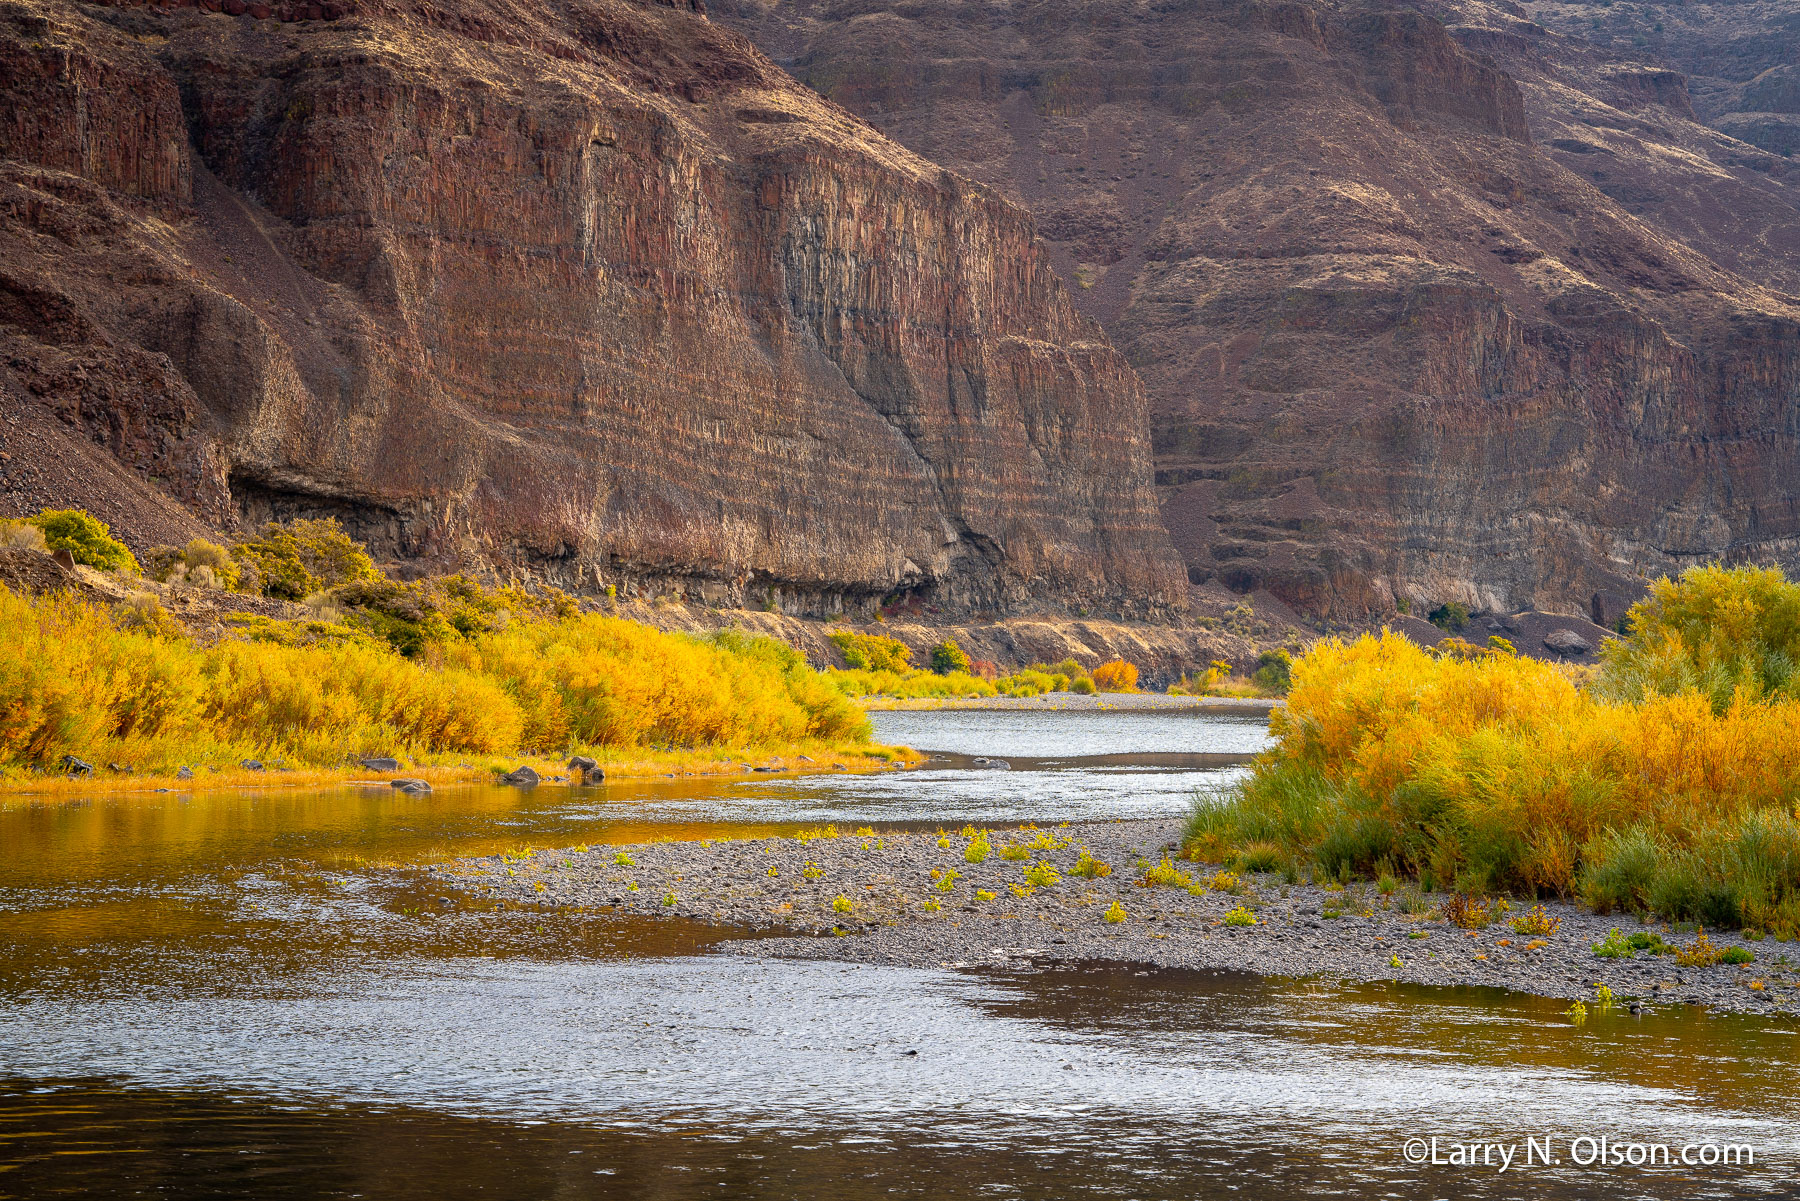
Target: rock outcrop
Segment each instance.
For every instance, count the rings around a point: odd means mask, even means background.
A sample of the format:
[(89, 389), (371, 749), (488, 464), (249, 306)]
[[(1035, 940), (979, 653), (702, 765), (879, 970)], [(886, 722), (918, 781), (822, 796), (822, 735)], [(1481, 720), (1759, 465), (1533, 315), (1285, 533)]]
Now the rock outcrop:
[(1800, 13), (1788, 0), (1724, 0), (1720, 2), (1650, 2), (1598, 6), (1561, 0), (1525, 0), (1522, 11), (1535, 22), (1571, 40), (1578, 39), (1649, 71), (1680, 75), (1694, 114), (1709, 126), (1785, 160), (1800, 149)]
[[(7, 509), (85, 502), (139, 543), (182, 527), (329, 514), (403, 571), (477, 566), (575, 589), (675, 592), (697, 600), (829, 612), (901, 593), (961, 612), (1067, 608), (1143, 616), (1182, 606), (1186, 584), (1156, 512), (1143, 390), (1127, 362), (1071, 303), (1017, 205), (915, 156), (795, 83), (748, 44), (692, 8), (605, 0), (555, 0), (526, 8), (476, 0), (86, 6), (54, 0), (0, 2), (0, 386), (9, 413), (56, 428), (57, 437), (6, 438), (0, 473)], [(75, 442), (104, 446), (119, 469), (54, 476)], [(119, 503), (119, 470), (165, 501)]]
[[(1130, 5), (1119, 0), (984, 6), (844, 0), (716, 0), (714, 17), (742, 28), (798, 76), (909, 146), (1032, 206), (1072, 291), (1139, 368), (1149, 392), (1165, 520), (1194, 580), (1268, 591), (1338, 620), (1455, 600), (1491, 613), (1543, 608), (1611, 623), (1651, 576), (1710, 559), (1800, 562), (1800, 204), (1784, 162), (1698, 123), (1706, 104), (1669, 65), (1551, 32), (1508, 4), (1442, 2), (1414, 10), (1372, 0)], [(1770, 104), (1786, 103), (1778, 79), (1757, 76)]]

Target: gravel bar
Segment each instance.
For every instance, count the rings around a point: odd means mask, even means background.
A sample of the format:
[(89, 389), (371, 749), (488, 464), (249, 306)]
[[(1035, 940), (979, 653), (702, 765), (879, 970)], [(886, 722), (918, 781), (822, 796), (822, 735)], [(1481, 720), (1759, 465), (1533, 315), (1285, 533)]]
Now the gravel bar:
[[(1800, 983), (1784, 944), (1721, 932), (1708, 935), (1719, 950), (1742, 945), (1756, 956), (1748, 965), (1687, 966), (1643, 951), (1628, 959), (1600, 959), (1592, 947), (1611, 930), (1657, 929), (1671, 943), (1686, 946), (1694, 936), (1552, 902), (1544, 908), (1560, 925), (1549, 935), (1520, 934), (1509, 923), (1526, 912), (1523, 903), (1482, 930), (1463, 930), (1436, 916), (1447, 897), (1427, 894), (1413, 914), (1364, 883), (1340, 891), (1256, 874), (1225, 888), (1143, 884), (1146, 870), (1177, 845), (1179, 821), (1128, 820), (992, 830), (990, 857), (976, 865), (964, 859), (968, 836), (899, 830), (705, 842), (667, 841), (467, 859), (428, 868), (436, 879), (495, 901), (704, 920), (757, 931), (765, 937), (728, 944), (723, 952), (933, 967), (1108, 961), (1151, 967), (1241, 970), (1267, 975), (1492, 987), (1593, 1002), (1596, 983), (1609, 986), (1619, 1005), (1697, 1004), (1720, 1010), (1791, 1014), (1800, 1009)], [(1083, 850), (1113, 871), (1096, 879), (1073, 874)], [(1220, 868), (1175, 860), (1173, 866), (1204, 886)], [(1059, 882), (1032, 887), (1023, 873), (1044, 863), (1054, 868)], [(1026, 858), (1004, 858), (1001, 848), (1031, 845)]]

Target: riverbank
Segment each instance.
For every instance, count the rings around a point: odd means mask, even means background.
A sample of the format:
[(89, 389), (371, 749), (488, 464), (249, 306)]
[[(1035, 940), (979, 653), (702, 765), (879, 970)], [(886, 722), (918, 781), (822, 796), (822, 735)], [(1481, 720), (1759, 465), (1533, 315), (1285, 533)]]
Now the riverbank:
[[(435, 786), (493, 783), (499, 775), (527, 765), (549, 784), (567, 784), (571, 778), (566, 759), (527, 755), (500, 760), (466, 761), (409, 761), (392, 771), (374, 771), (358, 762), (335, 768), (289, 767), (273, 760), (259, 768), (231, 767), (203, 769), (186, 778), (170, 773), (136, 774), (97, 764), (91, 775), (0, 775), (0, 809), (49, 801), (77, 801), (94, 796), (275, 788), (292, 789), (321, 788), (362, 783), (389, 785), (400, 779), (417, 779)], [(839, 772), (863, 772), (915, 767), (926, 757), (906, 747), (860, 744), (851, 745), (806, 743), (772, 752), (766, 748), (752, 749), (715, 748), (661, 751), (642, 748), (590, 753), (610, 781), (664, 778), (728, 777), (752, 772), (791, 775)]]
[[(807, 837), (593, 847), (456, 861), (424, 869), (432, 879), (488, 901), (696, 919), (757, 930), (767, 937), (731, 944), (729, 952), (924, 967), (1110, 961), (1155, 968), (1226, 969), (1271, 976), (1491, 987), (1595, 1004), (1597, 983), (1613, 990), (1616, 1009), (1682, 1003), (1745, 1012), (1793, 1014), (1800, 1009), (1800, 983), (1782, 943), (1711, 934), (1715, 949), (1743, 948), (1755, 957), (1749, 964), (1681, 965), (1672, 956), (1598, 957), (1592, 948), (1616, 926), (1626, 934), (1655, 930), (1676, 946), (1692, 945), (1695, 937), (1550, 902), (1543, 907), (1555, 930), (1531, 935), (1510, 928), (1523, 905), (1481, 930), (1462, 930), (1442, 917), (1447, 896), (1424, 893), (1411, 912), (1365, 885), (1342, 889), (1284, 883), (1274, 875), (1218, 878), (1219, 867), (1174, 861), (1194, 885), (1141, 883), (1178, 844), (1180, 820), (1140, 820), (992, 831), (987, 859), (971, 864), (965, 853), (971, 839), (959, 833), (862, 833), (828, 828)], [(1083, 855), (1112, 869), (1106, 876), (1076, 876)], [(1008, 846), (1031, 846), (1025, 858), (1002, 857)]]
[(1192, 712), (1231, 714), (1268, 714), (1282, 704), (1279, 699), (1171, 695), (1155, 693), (1113, 693), (1079, 694), (1071, 692), (1052, 692), (1033, 697), (928, 698), (900, 699), (875, 696), (861, 698), (859, 702), (866, 711), (972, 710), (1098, 712), (1114, 711)]

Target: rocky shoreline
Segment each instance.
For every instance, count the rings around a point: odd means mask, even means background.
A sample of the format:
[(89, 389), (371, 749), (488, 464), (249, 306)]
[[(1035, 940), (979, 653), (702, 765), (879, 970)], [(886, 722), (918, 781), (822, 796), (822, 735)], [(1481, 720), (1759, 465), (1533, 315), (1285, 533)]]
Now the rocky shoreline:
[(1178, 820), (1133, 820), (991, 830), (986, 859), (970, 863), (968, 833), (824, 829), (802, 837), (584, 847), (455, 861), (425, 869), (437, 880), (490, 901), (697, 919), (756, 930), (765, 937), (731, 942), (724, 952), (939, 968), (1105, 960), (1161, 968), (1230, 969), (1267, 975), (1492, 987), (1595, 1003), (1597, 985), (1606, 985), (1621, 1008), (1683, 1003), (1731, 1011), (1792, 1014), (1800, 1009), (1800, 981), (1784, 944), (1709, 932), (1717, 951), (1742, 947), (1755, 957), (1745, 964), (1682, 965), (1672, 955), (1596, 956), (1593, 947), (1611, 932), (1657, 931), (1672, 945), (1689, 947), (1695, 936), (1552, 902), (1543, 907), (1555, 930), (1521, 934), (1510, 923), (1527, 915), (1522, 903), (1481, 929), (1462, 929), (1443, 917), (1448, 896), (1407, 891), (1385, 897), (1365, 883), (1344, 888), (1285, 882), (1273, 874), (1221, 877), (1219, 867), (1174, 860), (1169, 866), (1189, 879), (1150, 884), (1180, 836)]

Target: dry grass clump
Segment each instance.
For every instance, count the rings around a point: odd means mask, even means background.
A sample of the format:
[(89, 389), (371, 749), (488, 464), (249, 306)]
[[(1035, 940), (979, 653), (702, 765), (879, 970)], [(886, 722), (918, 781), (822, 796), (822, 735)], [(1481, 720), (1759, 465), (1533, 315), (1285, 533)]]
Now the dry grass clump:
[(1580, 671), (1467, 644), (1434, 655), (1393, 634), (1321, 643), (1295, 664), (1287, 708), (1271, 718), (1277, 743), (1234, 797), (1198, 808), (1187, 833), (1194, 852), (1219, 859), (1252, 842), (1273, 843), (1331, 875), (1372, 874), (1391, 864), (1433, 888), (1579, 895), (1600, 911), (1617, 908), (1716, 925), (1757, 926), (1800, 935), (1800, 707), (1792, 656), (1800, 654), (1800, 588), (1771, 571), (1706, 568), (1660, 584), (1631, 614), (1631, 636), (1606, 647), (1598, 677), (1586, 688)]

